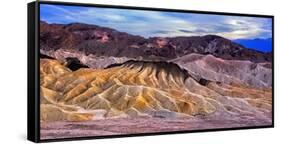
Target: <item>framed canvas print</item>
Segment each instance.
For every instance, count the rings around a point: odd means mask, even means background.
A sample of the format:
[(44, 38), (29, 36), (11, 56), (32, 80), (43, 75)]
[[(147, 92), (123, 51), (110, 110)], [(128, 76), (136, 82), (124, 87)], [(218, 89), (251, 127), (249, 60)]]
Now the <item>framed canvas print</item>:
[(274, 73), (274, 17), (267, 15), (245, 14), (167, 9), (89, 4), (60, 2), (37, 1), (28, 4), (28, 139), (36, 142), (49, 141), (137, 136), (225, 130), (262, 128), (273, 127), (274, 123), (273, 103)]

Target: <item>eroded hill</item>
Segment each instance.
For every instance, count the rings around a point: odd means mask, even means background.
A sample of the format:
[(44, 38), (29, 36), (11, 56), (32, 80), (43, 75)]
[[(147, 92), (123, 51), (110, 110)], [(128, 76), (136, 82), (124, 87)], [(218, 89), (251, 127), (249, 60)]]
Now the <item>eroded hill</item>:
[(128, 61), (121, 64), (111, 65), (104, 69), (81, 68), (75, 71), (71, 71), (66, 64), (56, 60), (46, 59), (40, 59), (41, 112), (40, 117), (41, 121), (87, 121), (91, 120), (126, 117), (134, 118), (139, 117), (178, 118), (195, 118), (218, 119), (223, 120), (229, 119), (238, 121), (247, 119), (254, 120), (254, 123), (271, 122), (272, 95), (271, 88), (255, 88), (243, 85), (231, 84), (210, 81), (199, 77), (192, 76), (188, 71), (181, 68), (176, 64), (171, 62)]

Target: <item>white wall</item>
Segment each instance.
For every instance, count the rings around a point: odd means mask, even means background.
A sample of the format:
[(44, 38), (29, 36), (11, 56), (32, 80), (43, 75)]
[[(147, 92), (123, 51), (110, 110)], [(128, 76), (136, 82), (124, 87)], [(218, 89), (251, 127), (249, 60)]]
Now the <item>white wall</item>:
[[(107, 0), (71, 0), (74, 2), (82, 2), (119, 5), (126, 5), (148, 7), (170, 8), (196, 10), (215, 11), (228, 12), (243, 13), (264, 14), (275, 15), (275, 109), (276, 121), (274, 129), (239, 130), (234, 131), (216, 132), (185, 134), (154, 136), (126, 138), (95, 140), (79, 141), (79, 143), (89, 143), (104, 144), (115, 143), (119, 144), (132, 143), (137, 144), (146, 143), (177, 144), (206, 144), (210, 143), (219, 144), (256, 143), (254, 144), (276, 143), (281, 132), (280, 121), (280, 114), (281, 104), (280, 100), (281, 88), (280, 84), (281, 76), (281, 67), (278, 67), (281, 61), (281, 48), (280, 37), (281, 33), (280, 29), (281, 23), (280, 19), (281, 17), (280, 2), (276, 0), (192, 0)], [(27, 92), (27, 13), (26, 4), (31, 0), (1, 0), (0, 17), (0, 38), (1, 42), (0, 49), (0, 109), (0, 143), (31, 143), (26, 140)], [(77, 143), (77, 141), (67, 143)]]

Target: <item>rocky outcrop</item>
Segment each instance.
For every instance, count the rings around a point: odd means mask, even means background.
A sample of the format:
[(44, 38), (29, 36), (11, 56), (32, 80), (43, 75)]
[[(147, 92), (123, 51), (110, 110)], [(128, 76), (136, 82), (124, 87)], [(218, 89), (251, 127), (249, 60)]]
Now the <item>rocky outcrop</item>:
[(74, 57), (75, 58), (71, 57), (67, 57), (69, 58), (66, 58), (66, 65), (65, 66), (71, 70), (73, 71), (77, 70), (81, 68), (89, 68), (89, 67), (81, 63), (79, 59)]

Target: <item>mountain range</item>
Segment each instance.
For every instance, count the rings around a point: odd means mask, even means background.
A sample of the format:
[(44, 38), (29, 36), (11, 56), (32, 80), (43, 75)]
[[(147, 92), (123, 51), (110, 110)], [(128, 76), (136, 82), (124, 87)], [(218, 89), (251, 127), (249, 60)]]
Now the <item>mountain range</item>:
[(258, 50), (266, 53), (267, 52), (271, 52), (272, 50), (272, 38), (262, 39), (257, 38), (255, 39), (237, 39), (233, 41), (237, 43), (238, 43), (246, 47), (246, 48)]
[(155, 60), (169, 60), (193, 53), (204, 54), (210, 54), (217, 57), (229, 60), (248, 60), (254, 62), (272, 62), (272, 52), (267, 53), (245, 48), (241, 45), (232, 41), (222, 37), (214, 35), (182, 37), (154, 37), (146, 38), (122, 32), (109, 28), (93, 25), (79, 23), (63, 24), (51, 24), (41, 21), (40, 24), (40, 49), (47, 51), (53, 51), (61, 49), (73, 50), (83, 52), (87, 55), (104, 56), (124, 57)]

